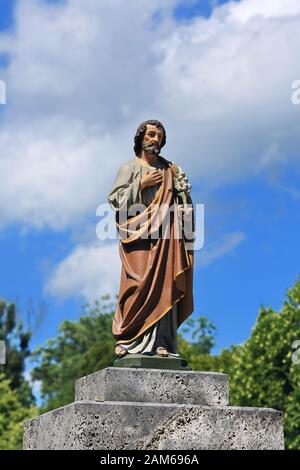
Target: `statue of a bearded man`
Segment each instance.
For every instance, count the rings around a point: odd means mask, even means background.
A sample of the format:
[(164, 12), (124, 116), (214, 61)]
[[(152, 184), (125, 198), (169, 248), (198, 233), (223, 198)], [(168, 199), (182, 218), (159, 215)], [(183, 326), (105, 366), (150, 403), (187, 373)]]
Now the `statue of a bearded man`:
[[(134, 148), (135, 156), (123, 164), (119, 170), (108, 199), (110, 206), (115, 212), (117, 229), (120, 237), (119, 250), (122, 266), (117, 308), (113, 320), (112, 331), (116, 341), (115, 353), (119, 358), (129, 354), (138, 354), (166, 356), (179, 356), (177, 349), (177, 329), (193, 311), (193, 277), (194, 255), (193, 241), (194, 227), (194, 214), (188, 179), (180, 167), (160, 155), (160, 151), (166, 142), (166, 133), (163, 124), (156, 120), (149, 120), (142, 123), (138, 128), (134, 139), (135, 143)], [(185, 223), (189, 226), (189, 240), (186, 236)], [(132, 208), (139, 209), (132, 212)]]

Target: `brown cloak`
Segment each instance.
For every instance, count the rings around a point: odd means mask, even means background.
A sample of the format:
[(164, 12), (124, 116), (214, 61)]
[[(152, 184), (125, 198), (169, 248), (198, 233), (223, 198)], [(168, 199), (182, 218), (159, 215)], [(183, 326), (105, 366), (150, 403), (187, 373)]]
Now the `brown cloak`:
[[(151, 203), (139, 214), (119, 223), (119, 213), (116, 214), (116, 224), (120, 237), (119, 251), (122, 264), (121, 276), (117, 307), (114, 317), (112, 330), (118, 344), (128, 343), (139, 337), (149, 328), (158, 321), (177, 303), (177, 329), (187, 317), (192, 314), (194, 308), (193, 297), (193, 284), (194, 250), (186, 248), (184, 235), (180, 236), (181, 228), (173, 181), (173, 177), (176, 171), (176, 166), (162, 157), (159, 157), (163, 163), (163, 180)], [(156, 227), (160, 227), (159, 238), (151, 239), (151, 234), (156, 233)], [(194, 232), (194, 209), (192, 215), (192, 227)], [(193, 207), (190, 195), (187, 202)], [(174, 212), (168, 212), (165, 208), (173, 208)], [(162, 234), (169, 234), (168, 238)], [(148, 235), (145, 239), (145, 230)]]

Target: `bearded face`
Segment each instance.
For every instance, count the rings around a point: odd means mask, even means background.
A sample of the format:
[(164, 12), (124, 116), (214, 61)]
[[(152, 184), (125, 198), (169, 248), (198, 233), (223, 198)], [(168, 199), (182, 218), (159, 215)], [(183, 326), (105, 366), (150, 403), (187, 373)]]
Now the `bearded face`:
[(142, 149), (147, 152), (154, 155), (158, 155), (160, 151), (163, 137), (163, 131), (159, 128), (153, 125), (147, 124), (146, 132), (145, 133), (142, 144)]
[(158, 143), (156, 142), (147, 142), (143, 141), (142, 145), (142, 149), (147, 152), (151, 154), (155, 154), (158, 155), (160, 150), (160, 147)]

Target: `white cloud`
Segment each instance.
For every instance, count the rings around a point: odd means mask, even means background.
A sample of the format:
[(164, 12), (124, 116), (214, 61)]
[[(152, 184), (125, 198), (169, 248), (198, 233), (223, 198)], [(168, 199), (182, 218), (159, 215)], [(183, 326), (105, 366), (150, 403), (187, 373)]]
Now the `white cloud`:
[[(0, 51), (9, 51), (11, 55), (11, 64), (3, 73), (8, 89), (8, 100), (0, 136), (0, 170), (3, 180), (0, 190), (0, 209), (2, 226), (16, 221), (39, 228), (46, 226), (56, 229), (68, 227), (94, 212), (99, 202), (105, 202), (119, 164), (133, 155), (133, 133), (140, 120), (145, 119), (144, 112), (155, 100), (150, 90), (152, 83), (158, 84), (153, 65), (155, 57), (151, 49), (156, 27), (151, 18), (158, 8), (159, 1), (143, 1), (126, 3), (115, 0), (103, 1), (88, 0), (84, 3), (77, 0), (72, 0), (65, 5), (52, 5), (35, 0), (19, 1), (16, 12), (16, 35), (0, 35)], [(165, 33), (164, 11), (157, 37), (162, 37)], [(144, 66), (147, 71), (146, 76), (137, 78), (138, 70)], [(167, 0), (164, 10), (174, 4), (174, 0)]]
[(87, 135), (84, 126), (78, 121), (59, 119), (51, 119), (46, 122), (40, 122), (40, 128), (35, 121), (29, 130), (27, 127), (20, 129), (14, 141), (5, 129), (0, 138), (3, 145), (3, 152), (0, 162), (0, 172), (3, 178), (3, 183), (0, 188), (1, 200), (0, 206), (1, 216), (0, 225), (16, 221), (22, 221), (24, 226), (33, 225), (38, 228), (48, 225), (57, 230), (73, 224), (78, 218), (95, 213), (96, 205), (102, 201), (103, 195), (103, 186), (107, 188), (106, 183), (111, 175), (109, 161), (100, 156), (109, 155), (120, 149), (109, 135), (100, 138), (94, 135)]
[[(92, 303), (102, 295), (107, 293), (114, 297), (118, 291), (119, 287), (121, 268), (118, 245), (117, 243), (103, 244), (94, 243), (94, 244), (79, 245), (63, 260), (55, 267), (45, 286), (45, 293), (56, 297), (62, 299), (74, 296), (80, 296)], [(241, 232), (234, 232), (225, 235), (204, 247), (199, 253), (200, 259), (199, 263), (201, 267), (207, 266), (222, 257), (230, 253), (241, 243), (246, 239), (245, 234)]]
[(234, 6), (236, 7), (231, 10), (231, 17), (239, 22), (245, 23), (250, 20), (255, 19), (258, 17), (266, 19), (277, 18), (292, 17), (300, 14), (300, 6), (298, 0), (262, 0), (244, 0)]
[(245, 234), (241, 232), (235, 232), (229, 233), (224, 235), (220, 238), (204, 247), (204, 248), (200, 253), (200, 266), (206, 266), (213, 263), (216, 260), (231, 252), (241, 243), (246, 239)]
[[(194, 178), (198, 177), (204, 183), (219, 184), (257, 175), (262, 169), (266, 154), (270, 154), (270, 148), (277, 148), (276, 159), (278, 154), (285, 155), (287, 164), (299, 163), (299, 132), (299, 112), (290, 105), (291, 84), (295, 77), (300, 76), (300, 67), (297, 56), (300, 45), (300, 2), (280, 1), (282, 13), (292, 8), (293, 14), (280, 13), (277, 7), (272, 17), (272, 4), (268, 1), (269, 15), (263, 1), (245, 0), (240, 3), (231, 3), (216, 9), (210, 20), (197, 19), (176, 29), (161, 46), (164, 53), (164, 59), (159, 66), (161, 77), (163, 103), (169, 114), (174, 129), (179, 131), (171, 145), (171, 155), (178, 157), (185, 155), (193, 172)], [(270, 157), (268, 165), (274, 164)]]
[(202, 185), (217, 185), (250, 177), (277, 163), (279, 155), (283, 165), (293, 165), (299, 158), (299, 115), (297, 107), (291, 105), (291, 82), (300, 76), (298, 56), (300, 48), (300, 3), (296, 0), (244, 0), (240, 3), (232, 2), (215, 9), (211, 19), (197, 18), (179, 26), (169, 13), (178, 1), (166, 0), (160, 17), (156, 13), (161, 7), (161, 1), (71, 0), (65, 4), (48, 4), (39, 0), (26, 0), (17, 2), (15, 34), (0, 34), (0, 51), (8, 51), (11, 55), (10, 66), (2, 73), (7, 85), (7, 102), (0, 137), (0, 169), (2, 180), (0, 191), (1, 226), (17, 221), (27, 226), (61, 228), (69, 227), (93, 213), (98, 203), (105, 202), (118, 166), (133, 155), (132, 144), (133, 134), (139, 122), (150, 117), (160, 118), (166, 125), (168, 136), (165, 156), (182, 164), (192, 176), (192, 185), (199, 179)]
[(72, 296), (80, 296), (92, 303), (103, 294), (110, 294), (113, 298), (118, 290), (120, 280), (121, 264), (119, 256), (118, 243), (102, 244), (95, 243), (90, 245), (78, 245), (53, 271), (45, 287), (46, 293), (62, 299)]
[[(0, 73), (7, 86), (7, 103), (0, 124), (0, 228), (17, 221), (24, 227), (50, 228), (56, 230), (81, 226), (95, 211), (99, 202), (106, 202), (118, 167), (133, 155), (133, 136), (137, 125), (143, 120), (155, 117), (165, 122), (168, 138), (163, 155), (181, 164), (189, 175), (194, 188), (198, 180), (205, 189), (251, 177), (274, 167), (299, 165), (299, 107), (291, 105), (291, 83), (300, 77), (300, 4), (298, 0), (245, 0), (229, 3), (217, 8), (209, 19), (199, 18), (180, 24), (170, 15), (178, 0), (129, 0), (70, 0), (63, 4), (48, 4), (40, 0), (18, 0), (15, 30), (11, 33), (0, 33), (0, 52), (10, 52), (10, 65)], [(98, 297), (99, 290), (116, 289), (119, 281), (117, 251), (111, 246), (102, 247), (85, 241), (77, 246), (71, 254), (56, 267), (47, 285), (48, 291), (64, 297), (79, 292), (88, 299)], [(206, 264), (227, 253), (242, 240), (240, 234), (232, 234), (203, 257)], [(103, 261), (109, 251), (111, 262), (108, 267)]]

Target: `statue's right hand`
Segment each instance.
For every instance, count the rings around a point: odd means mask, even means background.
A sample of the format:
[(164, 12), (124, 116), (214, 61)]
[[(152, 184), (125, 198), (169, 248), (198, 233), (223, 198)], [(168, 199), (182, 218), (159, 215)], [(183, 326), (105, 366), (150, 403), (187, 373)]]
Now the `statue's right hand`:
[(155, 185), (161, 183), (163, 179), (162, 171), (160, 170), (156, 170), (153, 172), (149, 172), (146, 174), (144, 176), (141, 180), (140, 182), (140, 186), (141, 190), (145, 189), (146, 187), (150, 187)]

